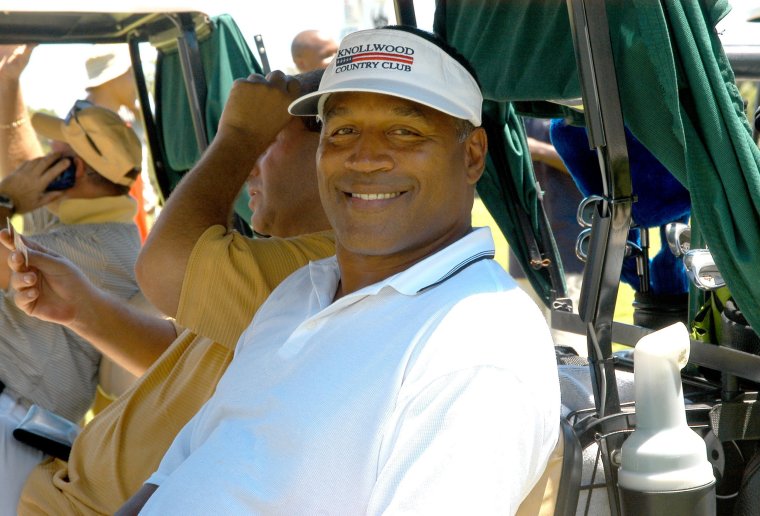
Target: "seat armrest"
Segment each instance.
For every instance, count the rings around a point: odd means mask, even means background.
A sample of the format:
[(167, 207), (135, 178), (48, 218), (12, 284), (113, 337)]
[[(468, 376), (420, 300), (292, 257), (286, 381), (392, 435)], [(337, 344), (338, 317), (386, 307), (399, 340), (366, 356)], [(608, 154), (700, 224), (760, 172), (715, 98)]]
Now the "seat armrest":
[(24, 418), (13, 431), (13, 436), (17, 440), (42, 451), (47, 454), (64, 460), (68, 460), (72, 444), (81, 430), (78, 425), (56, 414), (37, 405), (32, 405)]

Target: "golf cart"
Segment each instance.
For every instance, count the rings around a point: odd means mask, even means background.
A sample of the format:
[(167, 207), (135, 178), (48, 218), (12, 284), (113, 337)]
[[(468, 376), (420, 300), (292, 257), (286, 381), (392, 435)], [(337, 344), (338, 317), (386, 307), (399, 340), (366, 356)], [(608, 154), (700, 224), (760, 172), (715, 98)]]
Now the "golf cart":
[[(497, 1), (489, 0), (438, 1), (435, 29), (475, 64), (487, 101), (484, 110), (491, 151), (487, 170), (478, 190), (536, 289), (552, 309), (552, 325), (587, 336), (594, 406), (567, 415), (573, 427), (566, 450), (576, 438), (582, 447), (598, 446), (610, 514), (656, 511), (660, 502), (644, 496), (631, 507), (631, 492), (621, 498), (617, 472), (626, 466), (620, 451), (637, 424), (635, 405), (620, 403), (617, 373), (633, 366), (629, 355), (613, 354), (613, 342), (632, 346), (655, 329), (612, 320), (637, 196), (631, 174), (625, 131), (626, 126), (692, 194), (691, 247), (708, 246), (717, 266), (694, 261), (693, 275), (704, 282), (719, 271), (751, 326), (760, 324), (757, 284), (750, 277), (758, 264), (757, 195), (759, 153), (742, 116), (730, 66), (712, 27), (725, 11), (725, 3), (702, 1), (684, 5), (677, 0), (614, 2), (595, 0)], [(224, 24), (193, 10), (107, 12), (93, 4), (91, 9), (42, 16), (30, 9), (0, 13), (0, 42), (122, 42), (130, 46), (150, 147), (154, 158), (154, 174), (164, 199), (206, 146), (224, 102), (209, 102), (208, 76), (219, 56), (212, 45), (200, 48), (224, 31)], [(760, 382), (760, 356), (724, 342), (707, 343), (693, 337), (683, 381), (690, 402), (683, 416), (705, 442), (719, 484), (681, 497), (679, 508), (708, 512), (752, 498), (752, 490), (727, 479), (731, 471), (751, 469), (744, 457), (760, 434), (754, 405), (754, 382)], [(589, 145), (598, 150), (602, 190), (597, 201), (589, 204), (591, 215), (583, 287), (577, 313), (566, 296), (561, 265), (533, 175), (520, 115), (569, 118), (586, 126)], [(140, 42), (151, 42), (159, 51), (155, 113), (151, 109), (138, 50)], [(568, 480), (555, 513), (574, 513), (580, 464), (576, 455), (567, 456), (561, 479)], [(690, 323), (708, 302), (715, 308), (717, 294), (692, 288), (689, 294)], [(261, 69), (249, 53), (239, 51), (242, 65), (229, 75), (233, 79)], [(397, 22), (415, 26), (413, 2), (397, 0)], [(685, 244), (682, 230), (675, 243)], [(172, 64), (176, 73), (162, 70)]]
[[(760, 430), (755, 403), (760, 364), (754, 331), (760, 322), (759, 284), (751, 278), (758, 265), (758, 212), (760, 155), (748, 124), (729, 61), (713, 27), (730, 8), (726, 2), (552, 0), (543, 2), (439, 1), (435, 29), (468, 58), (478, 71), (486, 100), (486, 126), (492, 146), (521, 131), (512, 114), (565, 119), (586, 126), (586, 148), (596, 149), (598, 167), (584, 167), (582, 181), (598, 183), (596, 197), (585, 203), (590, 224), (584, 253), (587, 257), (578, 312), (564, 296), (549, 233), (542, 226), (539, 193), (516, 153), (500, 162), (511, 165), (509, 172), (496, 172), (503, 190), (495, 201), (492, 182), (479, 185), (481, 196), (501, 225), (535, 287), (552, 309), (552, 326), (586, 335), (595, 406), (569, 415), (582, 446), (597, 445), (610, 514), (651, 514), (667, 510), (685, 514), (749, 513), (759, 497), (756, 445)], [(690, 341), (671, 364), (671, 374), (689, 361), (676, 385), (661, 376), (651, 400), (642, 400), (636, 383), (637, 405), (620, 403), (618, 375), (633, 366), (630, 353), (613, 353), (613, 342), (633, 346), (657, 328), (613, 321), (616, 296), (627, 261), (633, 261), (644, 293), (654, 284), (647, 275), (650, 262), (646, 249), (646, 209), (636, 217), (636, 208), (664, 209), (652, 200), (667, 177), (649, 177), (641, 184), (627, 131), (689, 192), (691, 207), (690, 240), (675, 225), (667, 232), (694, 282), (688, 292), (688, 322), (693, 329)], [(650, 431), (659, 424), (666, 434), (672, 417), (688, 423), (705, 442), (700, 460), (709, 459), (717, 484), (704, 477), (689, 485), (690, 458), (671, 448), (642, 452), (641, 446), (627, 455), (625, 443), (640, 430)], [(651, 418), (648, 407), (682, 391), (689, 402), (680, 413)], [(497, 217), (509, 203), (517, 204), (528, 214), (532, 231), (524, 230), (519, 217)], [(757, 59), (741, 56), (747, 74), (757, 73)], [(732, 297), (733, 318), (728, 318), (727, 297)], [(523, 252), (535, 241), (538, 253)], [(631, 241), (631, 229), (638, 233), (638, 244)], [(637, 474), (647, 482), (629, 482)], [(650, 313), (659, 309), (652, 304), (645, 307)], [(724, 281), (731, 293), (718, 289)], [(654, 370), (640, 366), (640, 373)]]

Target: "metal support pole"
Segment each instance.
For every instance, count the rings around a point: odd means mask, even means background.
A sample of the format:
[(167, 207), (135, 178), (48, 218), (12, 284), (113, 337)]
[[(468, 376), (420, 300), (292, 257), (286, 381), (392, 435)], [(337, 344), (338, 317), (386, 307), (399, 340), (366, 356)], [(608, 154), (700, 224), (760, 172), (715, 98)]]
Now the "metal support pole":
[(181, 34), (178, 40), (178, 48), (181, 66), (189, 104), (197, 144), (201, 154), (207, 149), (209, 140), (206, 132), (205, 115), (205, 106), (207, 94), (207, 88), (197, 39), (191, 14), (183, 13), (172, 18), (179, 29)]
[(164, 166), (159, 141), (157, 126), (150, 105), (150, 99), (145, 76), (139, 51), (139, 43), (135, 38), (129, 37), (128, 43), (133, 72), (135, 77), (137, 93), (142, 115), (143, 122), (153, 167), (153, 177), (158, 184), (162, 201), (164, 201), (168, 198), (170, 191), (170, 185), (167, 175), (164, 170)]
[[(612, 364), (612, 321), (627, 237), (631, 221), (632, 190), (622, 114), (612, 53), (606, 9), (604, 0), (568, 0), (568, 8), (585, 109), (590, 146), (597, 149), (602, 176), (604, 202), (599, 203), (598, 210), (594, 213), (588, 261), (584, 273), (579, 310), (579, 314), (586, 324), (593, 385), (598, 416), (602, 417), (619, 412), (620, 407), (614, 368)], [(611, 514), (615, 516), (619, 513), (617, 485), (617, 471), (610, 460), (610, 454), (603, 454)], [(602, 431), (608, 435), (622, 428), (614, 420), (604, 424)], [(608, 441), (610, 453), (622, 445), (622, 434)]]
[(271, 70), (266, 49), (264, 44), (262, 35), (257, 33), (254, 37), (255, 42), (257, 51), (261, 60), (262, 70), (265, 75), (270, 74)]
[(416, 17), (415, 13), (413, 0), (394, 0), (394, 5), (397, 23), (397, 24), (407, 26), (417, 27)]

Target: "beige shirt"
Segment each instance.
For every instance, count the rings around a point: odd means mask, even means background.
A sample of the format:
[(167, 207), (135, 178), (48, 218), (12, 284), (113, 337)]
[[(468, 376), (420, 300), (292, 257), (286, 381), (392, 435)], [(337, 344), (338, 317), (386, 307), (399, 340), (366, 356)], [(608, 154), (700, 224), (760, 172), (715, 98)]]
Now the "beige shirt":
[[(11, 292), (5, 292), (0, 299), (0, 378), (12, 392), (26, 402), (35, 403), (74, 421), (79, 421), (92, 403), (96, 385), (100, 353), (86, 341), (71, 331), (59, 325), (42, 321), (27, 315), (15, 306)], [(81, 198), (60, 203), (60, 218), (52, 217), (44, 208), (24, 219), (24, 230), (30, 240), (36, 242), (74, 262), (96, 286), (127, 300), (139, 290), (134, 275), (134, 265), (140, 249), (140, 242), (136, 226), (131, 221), (136, 209), (134, 201), (127, 196), (86, 200)]]

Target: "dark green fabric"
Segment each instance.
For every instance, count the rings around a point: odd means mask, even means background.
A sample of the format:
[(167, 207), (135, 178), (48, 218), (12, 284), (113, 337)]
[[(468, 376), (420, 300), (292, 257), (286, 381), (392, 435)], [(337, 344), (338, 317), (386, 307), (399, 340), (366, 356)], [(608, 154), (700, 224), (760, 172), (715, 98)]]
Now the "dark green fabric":
[[(530, 30), (523, 25), (535, 16), (544, 17), (548, 12), (540, 2), (519, 2), (523, 9), (514, 9), (510, 3), (491, 3), (487, 0), (472, 2), (465, 0), (449, 8), (445, 0), (437, 0), (433, 31), (462, 51), (477, 70), (485, 98), (493, 100), (483, 103), (484, 125), (489, 135), (489, 154), (485, 172), (478, 184), (478, 193), (505, 237), (534, 289), (547, 305), (553, 300), (550, 272), (545, 268), (534, 269), (530, 265), (529, 240), (533, 240), (544, 253), (551, 248), (564, 285), (561, 260), (551, 233), (545, 240), (539, 227), (539, 204), (534, 173), (523, 125), (512, 104), (505, 102), (495, 93), (501, 89), (526, 92), (521, 98), (527, 111), (533, 105), (526, 100), (548, 98), (572, 98), (571, 92), (556, 96), (552, 83), (545, 89), (532, 77), (522, 75), (525, 60), (534, 62), (530, 55), (533, 47), (548, 48), (554, 43), (534, 36), (545, 32)], [(484, 35), (505, 35), (505, 15), (509, 20), (523, 20), (515, 27), (525, 27), (520, 33), (524, 39), (515, 38), (511, 21), (508, 31), (512, 36), (500, 39)], [(567, 14), (554, 11), (550, 16), (550, 25), (568, 26)], [(534, 108), (541, 111), (540, 115), (556, 115), (563, 111), (552, 111), (555, 105), (539, 101)], [(566, 79), (568, 92), (578, 89), (574, 69), (567, 68)], [(524, 58), (516, 60), (508, 60), (503, 57), (514, 53)], [(542, 71), (553, 66), (550, 60), (540, 65)], [(525, 219), (529, 223), (531, 234), (526, 235)], [(492, 5), (493, 10), (482, 8), (484, 3)], [(496, 39), (503, 47), (494, 46)]]
[[(519, 218), (525, 216), (533, 232), (532, 238), (541, 243), (541, 234), (538, 224), (538, 201), (531, 158), (528, 150), (524, 126), (520, 118), (510, 104), (486, 101), (484, 105), (483, 125), (488, 134), (489, 152), (485, 171), (477, 186), (479, 195), (509, 243), (533, 287), (547, 304), (553, 297), (551, 280), (547, 269), (543, 268), (536, 270), (531, 267), (527, 239)], [(555, 256), (559, 256), (555, 241), (540, 244), (541, 249), (553, 248)], [(512, 171), (510, 175), (502, 174), (504, 170)], [(558, 265), (561, 271), (561, 261)]]
[[(760, 282), (752, 278), (760, 266), (760, 153), (753, 141), (733, 75), (713, 26), (729, 11), (727, 0), (616, 0), (607, 2), (610, 33), (625, 123), (634, 135), (691, 191), (693, 214), (737, 303), (753, 327), (760, 327)], [(565, 0), (466, 0), (450, 1), (440, 0), (436, 14), (436, 29), (476, 66), (486, 98), (503, 102), (577, 98), (580, 94)], [(521, 111), (530, 111), (530, 104), (522, 103)]]
[[(196, 141), (177, 48), (169, 51), (161, 51), (159, 57), (159, 68), (157, 72), (158, 101), (157, 110), (157, 119), (164, 155), (164, 159), (173, 189), (187, 170), (195, 164), (201, 156)], [(246, 77), (252, 73), (262, 73), (240, 30), (228, 14), (212, 18), (213, 29), (209, 36), (199, 43), (207, 89), (205, 112), (207, 133), (210, 140), (215, 136), (221, 114), (234, 80)], [(250, 220), (251, 213), (249, 209), (247, 191), (243, 189), (235, 204), (235, 211), (246, 221)]]
[(564, 0), (437, 0), (434, 24), (434, 30), (466, 56), (477, 71), (485, 97), (491, 100), (533, 100), (580, 98), (580, 89), (575, 66), (572, 42), (569, 38), (569, 20)]

